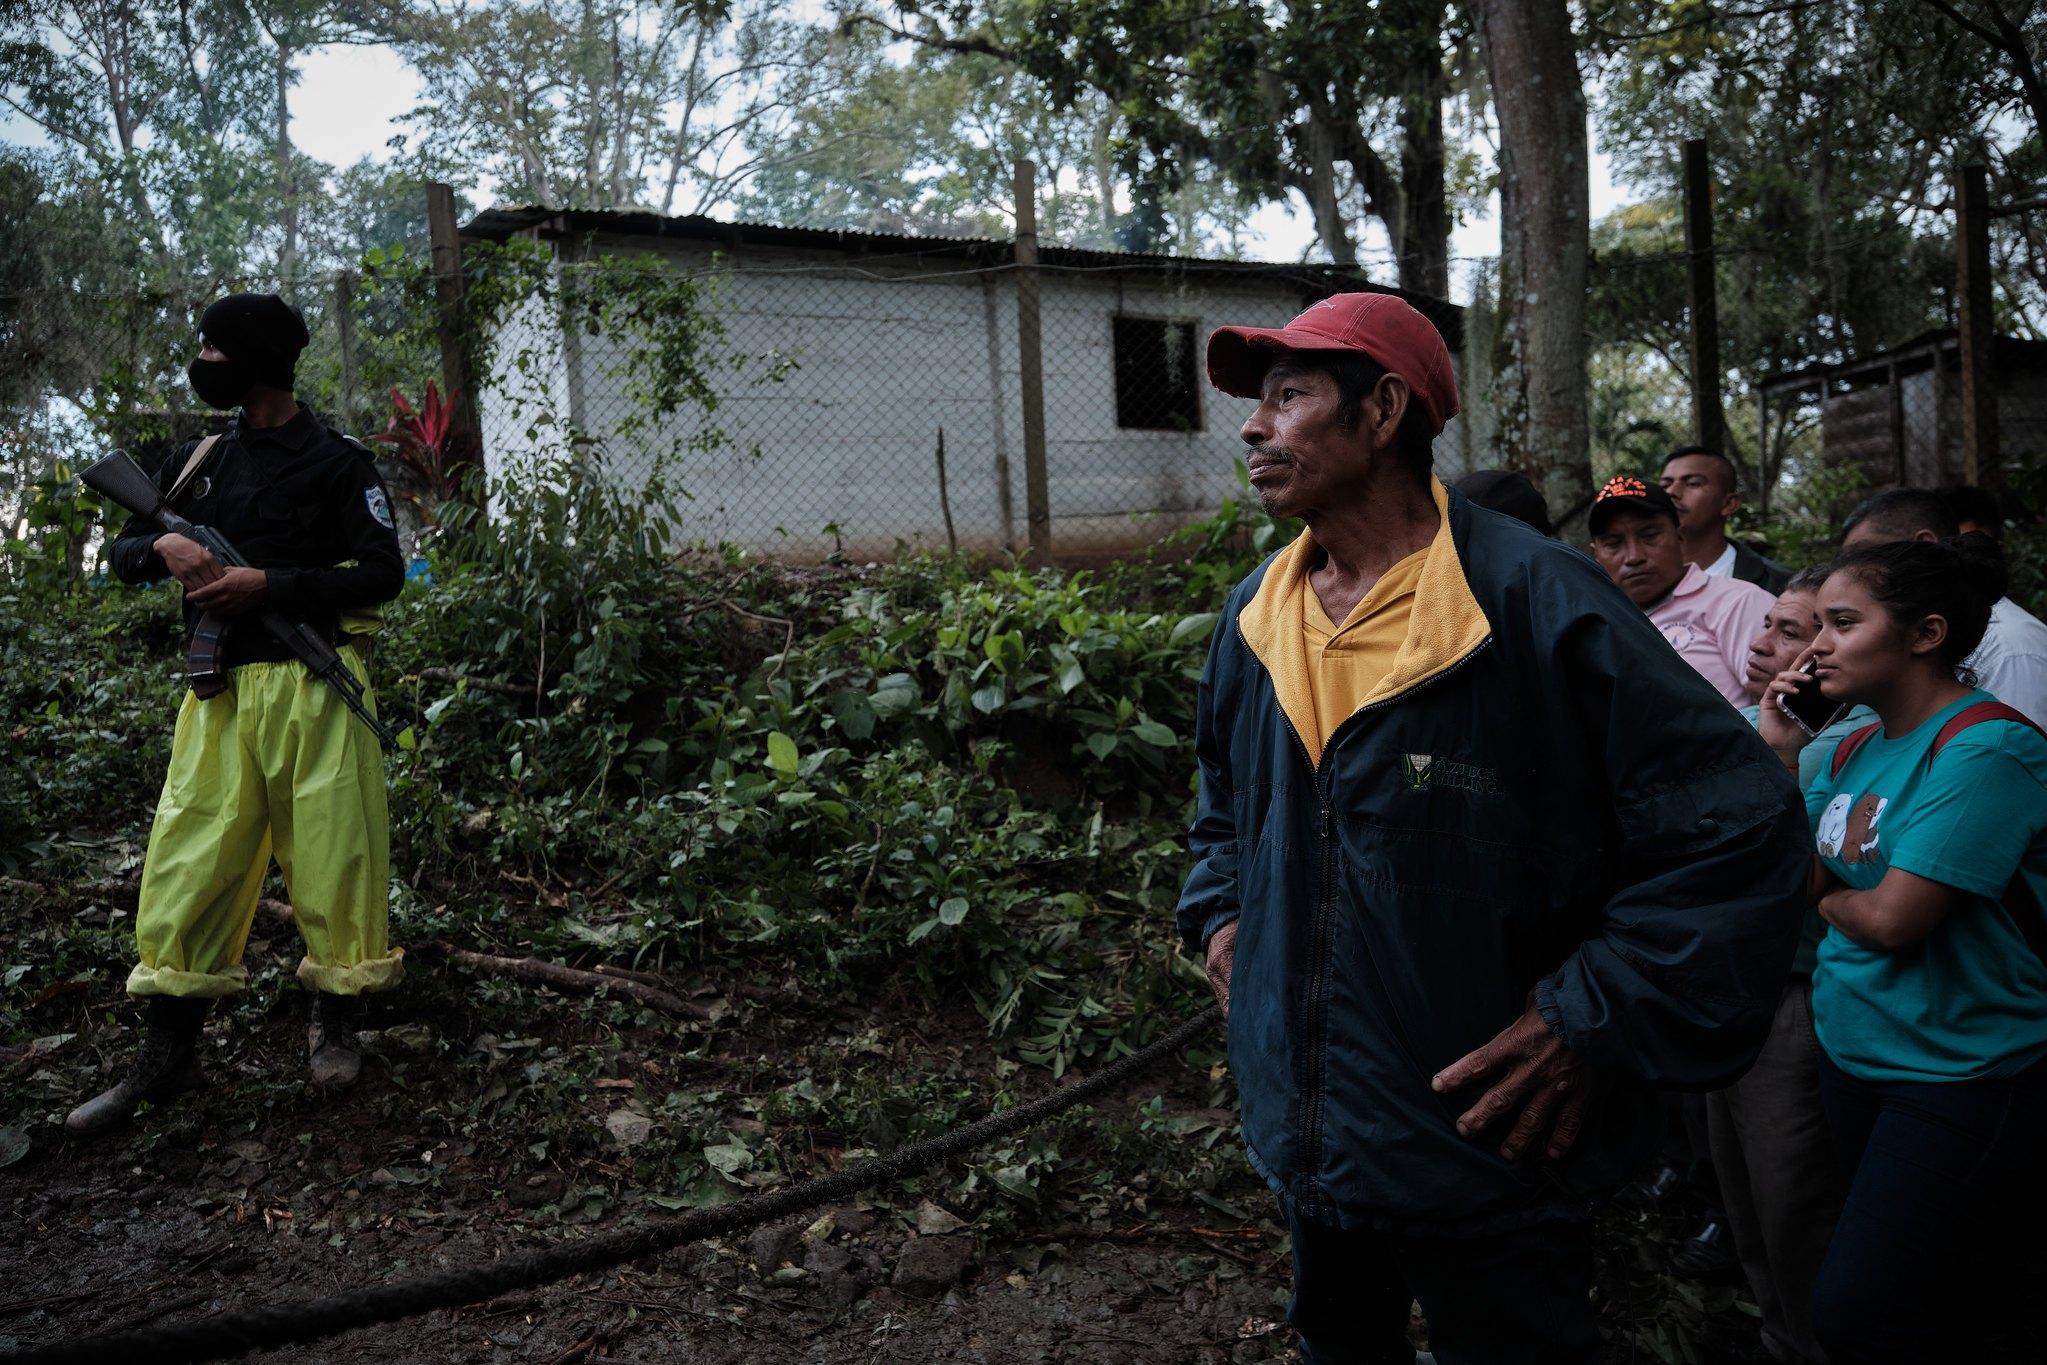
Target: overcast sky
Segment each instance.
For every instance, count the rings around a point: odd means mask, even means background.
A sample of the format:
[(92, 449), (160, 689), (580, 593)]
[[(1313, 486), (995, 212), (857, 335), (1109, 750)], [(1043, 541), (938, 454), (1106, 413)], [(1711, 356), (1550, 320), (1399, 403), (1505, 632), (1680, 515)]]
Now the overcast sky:
[[(292, 131), (295, 142), (307, 155), (337, 166), (346, 166), (367, 155), (380, 160), (391, 155), (387, 142), (400, 130), (398, 120), (418, 103), (421, 88), (415, 75), (389, 46), (342, 45), (310, 53), (303, 62), (301, 81), (292, 93)], [(1312, 224), (1297, 197), (1283, 204), (1267, 204), (1254, 215), (1248, 255), (1279, 261), (1298, 260), (1314, 238)], [(1465, 293), (1463, 259), (1496, 256), (1499, 246), (1496, 197), (1486, 216), (1458, 226), (1452, 234), (1453, 292), (1462, 302)], [(1594, 142), (1592, 158), (1591, 209), (1594, 221), (1624, 202), (1610, 178), (1608, 161)], [(0, 118), (0, 136), (11, 142), (41, 143), (38, 131), (17, 117)], [(1374, 276), (1391, 273), (1383, 259), (1374, 262), (1369, 249), (1365, 265)]]

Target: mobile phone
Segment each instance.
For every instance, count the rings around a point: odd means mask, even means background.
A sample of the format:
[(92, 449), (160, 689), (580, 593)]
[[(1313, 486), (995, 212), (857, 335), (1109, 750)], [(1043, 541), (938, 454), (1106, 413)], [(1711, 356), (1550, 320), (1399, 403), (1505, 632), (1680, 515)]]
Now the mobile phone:
[(1793, 694), (1777, 696), (1778, 707), (1809, 736), (1815, 736), (1840, 717), (1848, 708), (1846, 703), (1838, 703), (1824, 696), (1814, 675), (1815, 664), (1809, 659), (1799, 671), (1806, 677)]

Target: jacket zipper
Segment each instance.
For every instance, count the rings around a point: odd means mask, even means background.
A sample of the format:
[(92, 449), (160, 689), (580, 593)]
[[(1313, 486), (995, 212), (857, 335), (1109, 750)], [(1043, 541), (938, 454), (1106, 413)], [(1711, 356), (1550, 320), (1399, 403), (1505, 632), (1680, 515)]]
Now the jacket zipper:
[[(1301, 1201), (1303, 1215), (1313, 1221), (1319, 1212), (1319, 1169), (1321, 1160), (1323, 1080), (1326, 1069), (1326, 1019), (1328, 964), (1333, 936), (1335, 820), (1329, 782), (1330, 760), (1342, 736), (1366, 716), (1412, 696), (1460, 671), (1490, 643), (1490, 637), (1449, 667), (1401, 693), (1360, 708), (1340, 724), (1323, 745), (1323, 765), (1308, 764), (1315, 777), (1318, 807), (1317, 822), (1318, 868), (1309, 980), (1309, 995), (1302, 1041), (1308, 1060), (1303, 1079), (1301, 1148), (1297, 1168), (1306, 1178)], [(1304, 759), (1308, 757), (1307, 747), (1282, 706), (1281, 714)]]

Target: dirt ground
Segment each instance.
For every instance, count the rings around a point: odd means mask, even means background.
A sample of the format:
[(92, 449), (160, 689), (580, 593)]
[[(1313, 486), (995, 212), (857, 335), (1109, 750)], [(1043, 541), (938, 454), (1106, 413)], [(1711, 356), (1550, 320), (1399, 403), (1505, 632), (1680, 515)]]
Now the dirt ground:
[[(735, 1245), (697, 1245), (606, 1275), (253, 1358), (300, 1361), (565, 1361), (585, 1358), (716, 1363), (766, 1360), (1261, 1361), (1286, 1358), (1282, 1314), (1285, 1255), (1262, 1228), (1205, 1229), (1183, 1209), (1125, 1229), (1035, 1229), (1001, 1245), (964, 1230), (924, 1236), (886, 1204), (829, 1209), (823, 1226), (805, 1219), (763, 1228)], [(201, 1315), (258, 1298), (302, 1297), (479, 1261), (537, 1245), (543, 1238), (516, 1203), (534, 1197), (520, 1181), (443, 1156), (447, 1177), (431, 1200), (418, 1199), (379, 1162), (460, 1149), (457, 1135), (430, 1131), (380, 1132), (359, 1117), (386, 1080), (373, 1073), (362, 1094), (338, 1106), (307, 1097), (248, 1127), (218, 1093), (187, 1104), (204, 1111), (197, 1144), (144, 1150), (129, 1135), (92, 1147), (60, 1143), (0, 1174), (0, 1210), (21, 1235), (0, 1244), (0, 1348)]]
[[(95, 1144), (65, 1138), (62, 1112), (111, 1077), (137, 1036), (119, 990), (125, 928), (117, 905), (17, 907), (30, 971), (12, 980), (0, 1058), (0, 1349), (211, 1314), (265, 1300), (316, 1296), (609, 1230), (704, 1200), (699, 1147), (725, 1172), (718, 1199), (784, 1183), (983, 1113), (994, 1090), (1028, 1098), (1050, 1083), (1044, 1072), (995, 1059), (974, 1013), (899, 990), (881, 1002), (810, 1007), (792, 993), (751, 1001), (705, 993), (719, 1020), (686, 1027), (622, 1005), (509, 982), (479, 981), (423, 959), (402, 992), (364, 1017), (368, 1065), (355, 1093), (324, 1099), (304, 1084), (303, 998), (288, 986), (289, 932), (252, 943), (254, 990), (211, 1020), (204, 1048), (212, 1087)], [(1250, 1362), (1296, 1359), (1284, 1322), (1287, 1244), (1232, 1141), (1214, 1052), (1198, 1048), (1042, 1137), (826, 1212), (596, 1276), (251, 1358), (299, 1361), (753, 1361)], [(1601, 1305), (1613, 1360), (1755, 1360), (1753, 1325), (1731, 1288), (1682, 1285), (1663, 1271), (1676, 1220), (1650, 1225), (1634, 1214), (1602, 1238)], [(7, 1132), (27, 1138), (27, 1153), (9, 1158)], [(858, 1114), (839, 1131), (816, 1114)]]

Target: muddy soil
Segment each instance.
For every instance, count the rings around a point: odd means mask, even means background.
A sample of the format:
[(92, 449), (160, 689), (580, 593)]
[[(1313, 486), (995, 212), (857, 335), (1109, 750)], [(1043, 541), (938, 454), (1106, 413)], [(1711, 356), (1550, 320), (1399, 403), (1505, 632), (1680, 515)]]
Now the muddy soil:
[[(1286, 1256), (1275, 1229), (1254, 1225), (1217, 1228), (1213, 1211), (1167, 1208), (1122, 1228), (1036, 1227), (999, 1238), (966, 1227), (925, 1234), (884, 1196), (760, 1230), (734, 1243), (693, 1246), (605, 1275), (252, 1358), (265, 1360), (378, 1362), (614, 1359), (716, 1363), (768, 1360), (1257, 1361), (1287, 1358), (1282, 1318)], [(455, 1134), (389, 1128), (390, 1078), (374, 1060), (361, 1090), (340, 1102), (306, 1094), (253, 1120), (229, 1084), (178, 1103), (191, 1127), (178, 1144), (144, 1144), (135, 1129), (92, 1146), (65, 1140), (41, 1124), (34, 1153), (0, 1174), (0, 1216), (18, 1232), (0, 1244), (0, 1347), (196, 1317), (259, 1299), (301, 1298), (490, 1259), (549, 1241), (518, 1205), (558, 1198), (563, 1183), (555, 1173), (505, 1176), (458, 1155)], [(429, 1200), (385, 1162), (440, 1155), (443, 1175)], [(262, 1060), (292, 1067), (291, 1039), (280, 1035)], [(554, 1236), (607, 1229), (622, 1220), (605, 1217)]]
[[(623, 1004), (465, 976), (424, 956), (402, 992), (365, 1013), (365, 1078), (351, 1095), (323, 1098), (304, 1084), (303, 999), (290, 985), (291, 937), (265, 928), (250, 950), (254, 989), (215, 1011), (203, 1045), (212, 1086), (96, 1143), (65, 1138), (62, 1112), (110, 1080), (136, 1040), (135, 1014), (119, 994), (125, 938), (119, 910), (64, 923), (26, 907), (18, 947), (43, 983), (0, 1019), (0, 1128), (28, 1138), (28, 1151), (0, 1168), (0, 1350), (341, 1291), (631, 1225), (679, 1207), (777, 1186), (981, 1114), (998, 1091), (1011, 1101), (1044, 1092), (1050, 1077), (996, 1057), (973, 1010), (892, 987), (875, 1000), (813, 1005), (796, 992), (673, 983), (711, 1006), (714, 1023), (684, 1026)], [(669, 1361), (1253, 1362), (1297, 1359), (1283, 1321), (1288, 1260), (1283, 1231), (1235, 1144), (1218, 1049), (1197, 1047), (1044, 1137), (793, 1222), (549, 1287), (250, 1358), (283, 1361)], [(1602, 1235), (1601, 1302), (1612, 1360), (1756, 1360), (1753, 1322), (1730, 1287), (1681, 1285), (1663, 1269), (1683, 1215), (1617, 1217)]]

